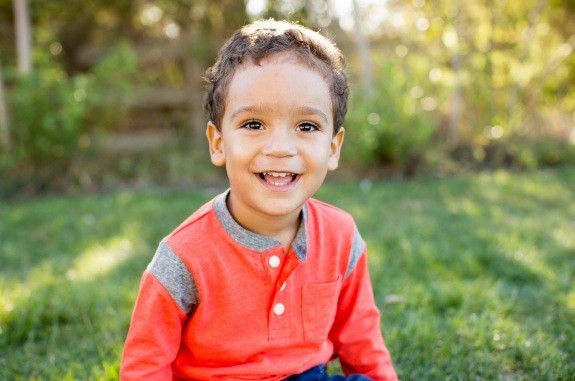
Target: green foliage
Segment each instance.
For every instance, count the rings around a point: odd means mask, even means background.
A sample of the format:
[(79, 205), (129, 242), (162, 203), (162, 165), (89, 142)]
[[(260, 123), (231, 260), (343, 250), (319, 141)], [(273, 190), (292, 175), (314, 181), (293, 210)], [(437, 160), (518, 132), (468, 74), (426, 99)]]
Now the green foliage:
[(83, 123), (87, 108), (86, 95), (89, 91), (87, 78), (82, 76), (70, 79), (61, 71), (57, 67), (48, 69), (40, 69), (28, 75), (16, 79), (16, 85), (11, 93), (13, 125), (11, 132), (14, 143), (12, 158), (16, 164), (27, 163), (32, 166), (39, 166), (43, 163), (52, 163), (59, 168), (69, 162), (79, 137), (82, 132)]
[(391, 61), (382, 59), (378, 62), (377, 73), (374, 88), (371, 92), (354, 89), (351, 96), (349, 111), (344, 125), (348, 126), (348, 131), (346, 144), (350, 146), (343, 151), (349, 153), (347, 159), (369, 166), (377, 166), (387, 168), (394, 173), (402, 175), (412, 175), (422, 170), (428, 164), (433, 149), (436, 127), (428, 114), (423, 111), (417, 99), (409, 95), (409, 90), (414, 86), (399, 65)]
[(109, 50), (102, 60), (96, 63), (91, 72), (92, 89), (87, 99), (90, 106), (88, 120), (94, 130), (110, 130), (125, 118), (129, 107), (136, 99), (134, 87), (138, 80), (137, 72), (138, 66), (137, 57), (128, 42), (120, 42)]
[[(286, 18), (306, 24), (334, 38), (349, 60), (352, 93), (342, 165), (373, 173), (409, 176), (421, 173), (461, 173), (467, 170), (499, 167), (531, 169), (550, 165), (575, 164), (575, 53), (575, 29), (572, 0), (506, 2), (476, 0), (358, 2), (358, 15), (371, 50), (375, 80), (371, 94), (359, 86), (359, 69), (365, 66), (356, 55), (359, 47), (353, 29), (340, 29), (350, 22), (352, 13), (339, 15), (337, 2), (268, 0), (260, 17)], [(229, 0), (207, 1), (160, 0), (135, 2), (126, 0), (90, 2), (54, 0), (30, 3), (35, 66), (40, 68), (28, 78), (8, 78), (8, 99), (12, 100), (12, 130), (15, 146), (12, 153), (0, 152), (0, 196), (27, 189), (31, 192), (68, 188), (88, 177), (96, 183), (103, 167), (114, 165), (110, 153), (97, 150), (94, 133), (115, 129), (133, 97), (131, 86), (137, 60), (126, 44), (112, 50), (107, 58), (87, 73), (77, 75), (93, 64), (91, 53), (127, 38), (144, 51), (140, 74), (151, 88), (191, 88), (189, 101), (167, 102), (145, 111), (163, 124), (158, 128), (186, 130), (191, 119), (196, 138), (203, 127), (195, 116), (200, 115), (199, 81), (224, 39), (251, 16), (246, 13), (246, 2)], [(116, 178), (120, 184), (133, 183), (136, 176), (161, 182), (171, 173), (162, 169), (170, 165), (160, 154), (139, 152), (123, 159), (129, 168), (103, 175)], [(0, 2), (0, 57), (7, 68), (15, 66), (13, 10), (9, 1)], [(167, 53), (153, 54), (160, 43), (168, 47)], [(166, 35), (168, 26), (180, 31), (177, 37)], [(562, 124), (563, 128), (549, 129), (548, 125)]]
[(542, 134), (537, 134), (537, 136), (521, 135), (517, 134), (497, 144), (492, 145), (492, 149), (498, 154), (498, 159), (493, 164), (524, 169), (534, 169), (547, 166), (554, 166), (569, 163), (575, 163), (575, 145), (567, 139), (561, 139), (556, 136), (546, 136)]
[[(390, 2), (389, 6), (402, 21), (399, 27), (390, 27), (384, 22), (379, 30), (371, 36), (374, 60), (379, 61), (383, 55), (394, 63), (394, 75), (406, 75), (412, 87), (401, 87), (394, 97), (407, 98), (407, 103), (418, 102), (411, 98), (412, 94), (423, 94), (422, 102), (427, 98), (438, 106), (425, 113), (438, 128), (431, 152), (424, 150), (422, 156), (433, 158), (430, 169), (436, 171), (462, 172), (463, 170), (490, 167), (536, 168), (541, 166), (573, 163), (575, 127), (573, 115), (575, 104), (575, 93), (571, 84), (575, 75), (574, 35), (575, 31), (571, 13), (562, 1), (552, 3), (530, 0), (522, 3), (502, 2), (492, 3), (481, 0), (473, 0), (457, 3), (442, 0), (434, 2)], [(394, 102), (382, 97), (381, 102)], [(378, 87), (377, 91), (388, 95)], [(441, 145), (446, 140), (450, 145)]]
[(14, 85), (9, 94), (11, 110), (11, 132), (12, 146), (10, 152), (3, 153), (0, 165), (0, 173), (4, 178), (12, 180), (12, 189), (0, 188), (0, 193), (31, 192), (53, 188), (64, 188), (77, 181), (77, 173), (72, 172), (72, 164), (89, 150), (93, 134), (104, 129), (108, 129), (118, 123), (124, 115), (131, 100), (131, 84), (136, 68), (135, 56), (127, 44), (119, 44), (96, 66), (91, 73), (69, 76), (57, 66), (46, 64), (27, 76), (13, 76)]
[[(572, 233), (575, 229), (575, 167), (527, 173), (487, 172), (457, 179), (326, 184), (317, 196), (351, 211), (369, 248), (370, 271), (376, 300), (382, 312), (382, 328), (401, 379), (410, 380), (572, 380), (575, 370), (572, 360), (575, 356), (575, 293), (573, 289), (575, 241)], [(121, 193), (96, 197), (50, 198), (0, 205), (0, 354), (0, 380), (115, 380), (140, 276), (160, 239), (198, 207), (222, 189), (206, 191)]]

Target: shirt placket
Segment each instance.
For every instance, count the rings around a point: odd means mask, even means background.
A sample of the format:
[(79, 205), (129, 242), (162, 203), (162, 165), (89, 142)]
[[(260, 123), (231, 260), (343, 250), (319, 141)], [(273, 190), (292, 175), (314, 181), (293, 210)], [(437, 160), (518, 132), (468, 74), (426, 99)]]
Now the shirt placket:
[(269, 317), (269, 341), (282, 341), (290, 338), (290, 321), (293, 312), (289, 310), (290, 302), (290, 294), (288, 285), (289, 281), (289, 276), (293, 271), (297, 265), (297, 260), (292, 251), (288, 255), (283, 257), (277, 254), (272, 254), (268, 257), (267, 261), (272, 279), (275, 285), (272, 300), (270, 304)]

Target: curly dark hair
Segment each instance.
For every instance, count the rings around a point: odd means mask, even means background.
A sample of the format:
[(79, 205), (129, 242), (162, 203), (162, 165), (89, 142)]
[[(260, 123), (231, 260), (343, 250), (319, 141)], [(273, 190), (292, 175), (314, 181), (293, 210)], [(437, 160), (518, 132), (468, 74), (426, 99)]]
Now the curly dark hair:
[(206, 71), (204, 79), (208, 85), (204, 99), (204, 106), (210, 120), (219, 130), (225, 109), (225, 102), (229, 84), (238, 67), (248, 60), (257, 65), (261, 65), (261, 60), (270, 55), (282, 52), (294, 53), (302, 62), (320, 73), (329, 85), (332, 103), (334, 126), (334, 134), (342, 127), (347, 110), (349, 89), (345, 69), (345, 58), (333, 42), (319, 33), (298, 24), (286, 21), (269, 20), (256, 21), (243, 27), (235, 32), (220, 50), (215, 64)]

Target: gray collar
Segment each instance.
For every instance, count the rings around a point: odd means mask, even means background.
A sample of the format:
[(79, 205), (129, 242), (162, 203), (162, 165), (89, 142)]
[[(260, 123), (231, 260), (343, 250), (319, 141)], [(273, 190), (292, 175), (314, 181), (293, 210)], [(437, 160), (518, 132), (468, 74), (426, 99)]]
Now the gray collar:
[[(281, 244), (277, 239), (252, 232), (244, 228), (235, 221), (228, 209), (226, 204), (226, 200), (230, 192), (230, 188), (227, 191), (217, 196), (213, 203), (213, 207), (217, 217), (226, 232), (236, 241), (240, 244), (250, 249), (262, 252), (268, 250)], [(302, 218), (299, 229), (294, 240), (291, 245), (300, 261), (304, 262), (307, 256), (307, 233), (306, 229), (308, 216), (307, 205), (304, 204), (302, 211)]]

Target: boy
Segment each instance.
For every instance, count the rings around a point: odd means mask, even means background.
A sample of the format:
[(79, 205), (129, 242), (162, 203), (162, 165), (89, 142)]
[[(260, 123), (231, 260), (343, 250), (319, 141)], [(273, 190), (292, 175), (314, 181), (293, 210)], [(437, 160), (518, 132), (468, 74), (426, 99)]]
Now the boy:
[[(121, 369), (121, 380), (282, 380), (370, 380), (397, 380), (396, 375), (380, 332), (379, 312), (375, 304), (367, 267), (366, 248), (352, 218), (347, 213), (311, 198), (322, 183), (328, 171), (337, 167), (344, 136), (343, 121), (347, 108), (348, 87), (342, 54), (327, 38), (296, 24), (270, 20), (256, 22), (239, 29), (222, 48), (217, 61), (207, 72), (208, 89), (204, 103), (210, 119), (206, 127), (211, 159), (216, 166), (226, 166), (230, 189), (204, 205), (162, 241), (152, 261), (144, 273), (125, 346)], [(350, 377), (325, 375), (325, 363), (338, 356), (343, 370)]]

